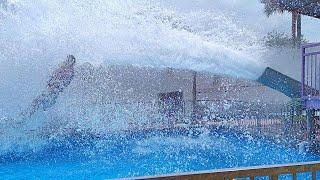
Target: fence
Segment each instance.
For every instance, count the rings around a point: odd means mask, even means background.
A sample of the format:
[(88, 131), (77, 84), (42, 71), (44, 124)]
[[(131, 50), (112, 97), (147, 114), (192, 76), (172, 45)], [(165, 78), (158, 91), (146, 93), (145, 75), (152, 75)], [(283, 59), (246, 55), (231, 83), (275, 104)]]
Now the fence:
[(214, 101), (210, 100), (203, 100), (198, 102), (197, 106), (198, 108), (198, 120), (202, 121), (202, 124), (213, 124), (216, 126), (223, 126), (234, 130), (266, 137), (277, 138), (281, 137), (287, 139), (299, 141), (306, 140), (307, 136), (307, 126), (306, 117), (301, 114), (301, 108), (294, 103), (288, 104), (269, 103), (269, 104), (257, 102), (225, 101), (218, 100)]
[[(270, 104), (255, 102), (246, 102), (230, 100), (198, 100), (196, 106), (196, 111), (193, 111), (194, 106), (192, 101), (183, 101), (182, 106), (183, 106), (182, 111), (178, 111), (175, 113), (169, 110), (167, 114), (162, 108), (169, 109), (165, 107), (157, 102), (120, 103), (111, 104), (116, 107), (107, 113), (110, 119), (118, 121), (121, 119), (128, 122), (127, 130), (132, 131), (137, 131), (149, 129), (166, 129), (182, 127), (188, 127), (196, 125), (229, 128), (236, 131), (274, 138), (284, 138), (299, 141), (306, 140), (307, 136), (307, 125), (305, 116), (299, 115), (302, 113), (292, 106), (285, 104)], [(193, 112), (196, 112), (196, 119), (193, 118)], [(107, 109), (112, 109), (109, 106)], [(176, 107), (171, 108), (176, 109)]]
[(243, 168), (227, 169), (218, 170), (214, 171), (206, 171), (191, 173), (179, 174), (175, 174), (163, 176), (149, 177), (139, 177), (133, 179), (155, 179), (160, 180), (164, 179), (169, 180), (181, 179), (196, 180), (206, 179), (223, 180), (230, 180), (242, 178), (250, 178), (248, 179), (253, 180), (257, 177), (268, 177), (272, 180), (278, 180), (280, 175), (284, 175), (291, 176), (293, 180), (297, 180), (297, 174), (307, 172), (311, 173), (310, 179), (305, 176), (303, 179), (308, 179), (317, 180), (317, 173), (320, 169), (320, 162), (307, 162), (309, 163), (287, 164), (281, 165), (263, 166)]

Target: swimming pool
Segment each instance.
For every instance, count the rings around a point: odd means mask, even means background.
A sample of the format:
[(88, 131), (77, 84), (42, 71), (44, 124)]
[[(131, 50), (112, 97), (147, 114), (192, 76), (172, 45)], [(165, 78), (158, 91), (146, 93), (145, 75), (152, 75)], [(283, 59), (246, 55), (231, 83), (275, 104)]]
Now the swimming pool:
[(80, 133), (71, 137), (52, 140), (40, 151), (33, 152), (15, 153), (8, 154), (0, 156), (0, 179), (101, 179), (120, 178), (140, 176), (149, 176), (172, 173), (238, 167), (311, 161), (320, 160), (320, 156), (309, 153), (300, 153), (296, 148), (288, 148), (270, 141), (261, 139), (258, 140), (249, 135), (241, 135), (229, 131), (203, 128), (194, 128), (187, 130), (153, 131), (147, 131), (138, 133), (114, 134), (101, 137), (95, 137)]

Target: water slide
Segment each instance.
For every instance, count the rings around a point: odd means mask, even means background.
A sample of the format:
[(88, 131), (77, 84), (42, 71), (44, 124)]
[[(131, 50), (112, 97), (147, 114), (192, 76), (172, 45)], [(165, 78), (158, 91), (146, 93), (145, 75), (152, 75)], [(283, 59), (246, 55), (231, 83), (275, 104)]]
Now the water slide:
[(301, 85), (300, 81), (298, 81), (269, 67), (267, 67), (263, 73), (256, 81), (266, 86), (276, 90), (282, 93), (291, 98), (300, 98), (301, 96)]

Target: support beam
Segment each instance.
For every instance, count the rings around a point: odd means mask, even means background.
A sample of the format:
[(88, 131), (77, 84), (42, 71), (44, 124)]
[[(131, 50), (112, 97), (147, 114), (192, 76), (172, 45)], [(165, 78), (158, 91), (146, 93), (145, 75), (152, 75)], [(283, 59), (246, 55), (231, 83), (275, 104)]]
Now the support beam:
[(301, 23), (302, 25), (301, 18), (301, 14), (298, 14), (297, 17), (297, 47), (300, 48), (302, 39), (302, 28)]
[(315, 137), (314, 138), (315, 134), (315, 122), (314, 118), (315, 114), (315, 110), (313, 109), (307, 109), (307, 128), (308, 136), (308, 140), (312, 143)]
[(292, 39), (294, 46), (296, 45), (297, 33), (297, 18), (298, 14), (296, 12), (292, 12)]

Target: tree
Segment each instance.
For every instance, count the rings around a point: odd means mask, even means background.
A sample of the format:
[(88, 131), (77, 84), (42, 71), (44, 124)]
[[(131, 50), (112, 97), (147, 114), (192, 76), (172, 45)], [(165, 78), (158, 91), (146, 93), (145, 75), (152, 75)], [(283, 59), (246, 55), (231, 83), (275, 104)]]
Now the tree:
[(261, 0), (261, 2), (265, 4), (265, 13), (269, 16), (276, 13), (282, 13), (286, 11), (291, 12), (292, 14), (292, 38), (294, 41), (294, 45), (296, 42), (300, 46), (302, 34), (301, 36), (301, 15), (305, 15), (313, 17), (318, 18), (320, 19), (320, 0)]
[(299, 14), (305, 15), (313, 17), (318, 18), (320, 19), (320, 0), (261, 0), (261, 2), (265, 4), (265, 11), (267, 15), (270, 15), (277, 12), (285, 12), (283, 11), (295, 12)]
[(2, 11), (5, 11), (13, 13), (15, 12), (15, 7), (13, 3), (7, 0), (0, 0), (0, 14), (2, 9)]
[(8, 8), (8, 1), (6, 0), (0, 0), (0, 9), (2, 9), (7, 10)]

